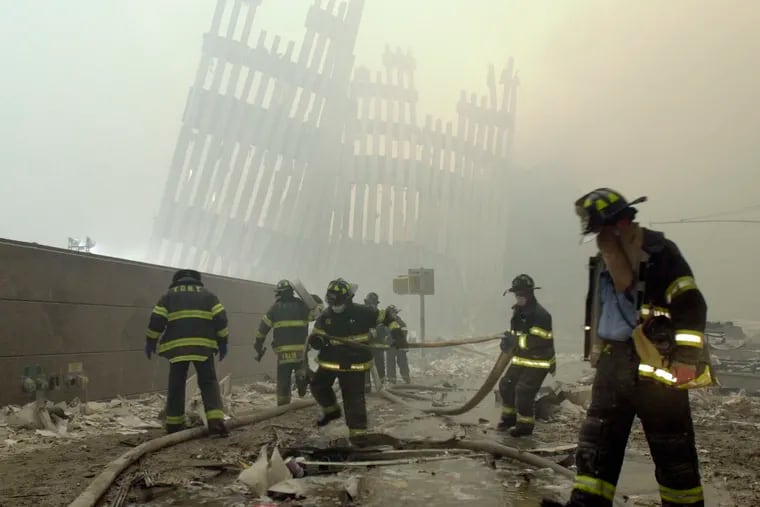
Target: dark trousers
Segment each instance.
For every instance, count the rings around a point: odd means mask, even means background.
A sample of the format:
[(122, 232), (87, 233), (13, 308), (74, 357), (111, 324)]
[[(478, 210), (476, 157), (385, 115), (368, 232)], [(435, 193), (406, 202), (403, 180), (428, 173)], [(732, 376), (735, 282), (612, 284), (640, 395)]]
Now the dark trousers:
[(190, 364), (194, 365), (207, 419), (210, 423), (216, 420), (223, 421), (224, 417), (222, 400), (214, 364), (214, 360), (211, 356), (205, 361), (191, 361), (170, 363), (169, 378), (166, 405), (166, 422), (168, 430), (179, 428), (185, 425), (185, 393), (187, 377)]
[(401, 349), (391, 348), (386, 350), (387, 358), (386, 374), (389, 381), (394, 382), (396, 381), (397, 366), (402, 378), (406, 383), (410, 383), (410, 374), (407, 353), (407, 351)]
[(500, 395), (502, 399), (502, 419), (516, 425), (518, 428), (532, 430), (535, 424), (534, 411), (535, 398), (548, 372), (549, 369), (535, 368), (517, 365), (511, 365), (500, 381), (499, 385)]
[(303, 353), (293, 352), (278, 353), (277, 380), (277, 406), (289, 404), (291, 402), (292, 382), (292, 378), (295, 373), (296, 385), (300, 397), (305, 396), (307, 384), (305, 376), (299, 375), (303, 362)]
[(666, 507), (704, 506), (688, 392), (663, 385), (654, 380), (638, 378), (638, 360), (632, 342), (610, 343), (603, 348), (592, 388), (591, 404), (581, 428), (576, 456), (577, 473), (570, 506), (611, 507), (626, 447), (634, 417), (638, 416), (642, 424), (656, 468), (655, 474), (660, 487), (662, 505)]
[(312, 394), (317, 402), (327, 414), (339, 410), (337, 399), (332, 387), (336, 378), (338, 379), (343, 399), (345, 418), (351, 436), (366, 432), (367, 424), (366, 402), (364, 389), (365, 377), (365, 372), (342, 372), (319, 367), (313, 377), (310, 385)]

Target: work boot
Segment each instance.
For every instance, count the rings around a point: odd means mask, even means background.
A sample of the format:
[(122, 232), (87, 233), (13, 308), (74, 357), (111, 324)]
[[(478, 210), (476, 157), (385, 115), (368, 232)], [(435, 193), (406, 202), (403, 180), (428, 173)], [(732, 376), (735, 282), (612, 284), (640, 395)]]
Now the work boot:
[(183, 424), (167, 424), (166, 427), (166, 433), (168, 434), (172, 434), (186, 429), (186, 426)]
[(520, 438), (518, 437), (528, 436), (533, 433), (533, 427), (528, 425), (519, 424), (510, 430), (509, 434), (513, 437)]
[(216, 437), (229, 437), (229, 432), (226, 427), (223, 420), (220, 419), (208, 420), (208, 428), (209, 436)]
[(323, 413), (322, 417), (317, 420), (316, 424), (319, 428), (327, 425), (332, 421), (338, 419), (343, 415), (339, 407), (337, 407), (334, 409)]
[(516, 418), (513, 414), (512, 416), (506, 415), (508, 416), (502, 416), (497, 426), (497, 431), (504, 432), (515, 426), (516, 422)]

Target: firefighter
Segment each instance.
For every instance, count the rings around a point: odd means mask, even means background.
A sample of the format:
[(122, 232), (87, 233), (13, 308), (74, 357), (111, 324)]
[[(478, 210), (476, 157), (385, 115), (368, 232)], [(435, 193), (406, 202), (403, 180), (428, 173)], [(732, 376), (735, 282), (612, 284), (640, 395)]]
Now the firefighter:
[[(586, 309), (598, 325), (597, 332), (602, 344), (592, 391), (592, 400), (580, 433), (576, 458), (577, 472), (569, 506), (608, 506), (612, 505), (632, 423), (636, 415), (641, 421), (655, 466), (663, 507), (704, 506), (695, 438), (687, 389), (713, 384), (704, 332), (706, 321), (706, 304), (688, 264), (676, 245), (661, 233), (643, 228), (634, 220), (638, 210), (632, 205), (646, 201), (643, 197), (629, 203), (620, 193), (608, 188), (599, 188), (581, 197), (575, 204), (585, 236), (596, 237), (601, 269), (598, 281), (588, 291), (597, 295), (600, 310)], [(544, 506), (558, 506), (556, 502), (544, 500)]]
[(499, 388), (503, 406), (501, 419), (497, 428), (500, 432), (510, 429), (510, 433), (514, 438), (532, 434), (535, 425), (534, 412), (535, 397), (548, 373), (556, 372), (556, 365), (551, 314), (536, 301), (534, 280), (528, 274), (521, 274), (512, 281), (511, 288), (503, 293), (513, 293), (516, 299), (510, 324), (510, 330), (506, 332), (501, 344), (503, 352), (515, 351), (509, 368), (500, 381)]
[[(390, 348), (386, 350), (387, 357), (386, 360), (386, 378), (389, 383), (394, 384), (397, 382), (397, 366), (404, 383), (408, 384), (411, 382), (410, 377), (410, 373), (407, 355), (407, 350), (398, 348)], [(398, 309), (393, 305), (389, 305), (389, 309), (397, 315), (397, 319), (402, 327), (407, 327), (398, 314), (402, 311)]]
[(270, 330), (274, 328), (272, 347), (277, 356), (277, 406), (289, 404), (291, 400), (291, 385), (293, 374), (295, 373), (297, 391), (300, 397), (304, 397), (307, 389), (307, 381), (300, 368), (303, 361), (303, 356), (308, 330), (309, 322), (316, 318), (315, 313), (318, 309), (310, 310), (304, 301), (296, 297), (292, 284), (287, 280), (280, 280), (276, 286), (275, 291), (275, 301), (261, 320), (255, 340), (254, 347), (257, 353), (256, 362), (260, 361), (266, 350), (264, 346), (266, 337)]
[(148, 358), (158, 350), (159, 355), (169, 360), (170, 365), (166, 409), (166, 433), (173, 433), (185, 429), (185, 393), (188, 370), (191, 362), (196, 370), (210, 435), (226, 436), (228, 432), (224, 424), (223, 404), (216, 374), (213, 355), (218, 352), (220, 362), (227, 354), (228, 333), (226, 312), (216, 295), (204, 288), (200, 273), (194, 270), (184, 269), (174, 273), (168, 292), (161, 297), (152, 312), (146, 336), (145, 352)]
[[(379, 346), (373, 352), (373, 358), (381, 383), (385, 383), (386, 375), (385, 348), (380, 348), (387, 345), (389, 330), (381, 324), (370, 330), (370, 343)], [(364, 299), (364, 304), (376, 310), (377, 310), (380, 302), (378, 294), (374, 292), (369, 292)], [(371, 371), (366, 374), (365, 388), (365, 392), (371, 392)], [(377, 390), (381, 386), (376, 386)]]
[(393, 312), (353, 303), (353, 290), (350, 284), (341, 278), (329, 283), (325, 299), (328, 307), (317, 319), (309, 339), (310, 346), (319, 351), (317, 362), (319, 366), (311, 381), (311, 392), (324, 413), (315, 424), (321, 427), (341, 417), (341, 410), (333, 390), (334, 380), (338, 379), (342, 394), (346, 423), (349, 429), (349, 437), (353, 443), (360, 445), (367, 430), (367, 418), (364, 387), (366, 373), (373, 365), (372, 349), (341, 344), (330, 338), (345, 338), (359, 344), (369, 344), (369, 331), (383, 323), (390, 330), (391, 346), (402, 347), (406, 345), (404, 331)]

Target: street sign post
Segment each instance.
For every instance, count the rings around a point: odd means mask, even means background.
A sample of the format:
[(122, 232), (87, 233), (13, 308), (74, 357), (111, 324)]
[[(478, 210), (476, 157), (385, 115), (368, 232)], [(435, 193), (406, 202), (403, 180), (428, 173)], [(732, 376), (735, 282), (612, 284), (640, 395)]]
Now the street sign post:
[[(419, 267), (421, 268), (409, 268), (407, 275), (401, 275), (394, 278), (393, 283), (393, 293), (400, 295), (419, 295), (420, 301), (420, 339), (423, 344), (426, 336), (425, 327), (425, 295), (434, 295), (435, 291), (434, 276), (434, 269)], [(424, 363), (424, 349), (422, 349)]]

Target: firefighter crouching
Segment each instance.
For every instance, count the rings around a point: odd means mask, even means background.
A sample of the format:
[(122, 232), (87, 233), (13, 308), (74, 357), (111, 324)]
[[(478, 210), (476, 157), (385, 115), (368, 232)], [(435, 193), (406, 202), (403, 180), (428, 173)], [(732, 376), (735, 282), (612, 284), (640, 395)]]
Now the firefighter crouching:
[[(634, 221), (637, 211), (632, 205), (647, 200), (641, 197), (629, 204), (619, 193), (607, 188), (600, 188), (585, 195), (576, 202), (576, 211), (582, 221), (583, 235), (596, 235), (602, 269), (595, 287), (589, 287), (596, 293), (601, 309), (596, 316), (591, 308), (586, 311), (598, 325), (597, 333), (603, 344), (597, 365), (590, 407), (580, 431), (576, 460), (577, 472), (569, 506), (611, 506), (634, 416), (641, 420), (655, 466), (663, 507), (704, 506), (695, 438), (687, 389), (713, 385), (707, 343), (704, 338), (706, 319), (706, 303), (696, 284), (692, 271), (676, 245), (661, 233), (642, 228)], [(558, 506), (556, 502), (545, 500), (543, 506)]]
[(280, 280), (275, 289), (275, 302), (261, 320), (256, 337), (254, 347), (257, 353), (256, 361), (260, 361), (265, 352), (264, 343), (267, 335), (273, 328), (273, 338), (272, 347), (277, 356), (277, 406), (289, 404), (291, 400), (291, 384), (294, 372), (296, 380), (296, 387), (300, 397), (306, 396), (307, 382), (305, 376), (300, 374), (309, 322), (316, 318), (314, 313), (317, 309), (311, 311), (303, 300), (295, 296), (294, 288), (288, 280)]
[(366, 372), (372, 367), (373, 357), (371, 349), (340, 344), (330, 337), (348, 339), (357, 343), (369, 343), (369, 331), (382, 323), (390, 329), (392, 346), (403, 347), (405, 343), (404, 333), (393, 313), (353, 303), (352, 298), (353, 294), (350, 284), (342, 279), (336, 279), (328, 285), (326, 296), (327, 308), (317, 319), (309, 339), (310, 346), (320, 351), (317, 360), (319, 366), (311, 381), (311, 392), (323, 411), (323, 415), (317, 422), (317, 426), (323, 426), (342, 416), (333, 388), (334, 380), (338, 379), (342, 394), (346, 421), (352, 443), (361, 443), (362, 437), (367, 431), (367, 417), (364, 387)]
[(556, 365), (551, 316), (537, 301), (534, 292), (537, 288), (532, 278), (525, 273), (515, 278), (507, 292), (513, 293), (516, 299), (510, 324), (510, 330), (506, 333), (501, 345), (502, 351), (515, 350), (510, 366), (500, 382), (499, 387), (503, 405), (501, 419), (497, 428), (500, 432), (512, 428), (509, 433), (515, 437), (531, 435), (535, 426), (534, 411), (535, 398), (548, 372), (555, 373)]
[(170, 364), (166, 409), (166, 433), (173, 433), (185, 429), (185, 393), (188, 370), (191, 363), (195, 366), (210, 434), (224, 436), (228, 434), (224, 424), (223, 404), (216, 374), (213, 355), (218, 352), (220, 362), (227, 354), (228, 333), (226, 312), (216, 295), (204, 288), (199, 271), (185, 269), (175, 272), (168, 292), (161, 297), (152, 312), (146, 337), (145, 352), (149, 360), (157, 349), (159, 355), (169, 360)]

